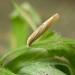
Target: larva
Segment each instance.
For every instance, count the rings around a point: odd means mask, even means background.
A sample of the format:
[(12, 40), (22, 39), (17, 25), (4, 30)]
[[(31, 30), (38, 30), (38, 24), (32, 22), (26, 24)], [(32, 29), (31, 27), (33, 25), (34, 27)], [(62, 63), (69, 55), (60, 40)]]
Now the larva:
[(27, 41), (27, 46), (29, 46), (37, 39), (45, 32), (47, 31), (49, 27), (57, 21), (59, 17), (59, 14), (54, 14), (53, 16), (46, 21), (33, 32), (30, 36)]

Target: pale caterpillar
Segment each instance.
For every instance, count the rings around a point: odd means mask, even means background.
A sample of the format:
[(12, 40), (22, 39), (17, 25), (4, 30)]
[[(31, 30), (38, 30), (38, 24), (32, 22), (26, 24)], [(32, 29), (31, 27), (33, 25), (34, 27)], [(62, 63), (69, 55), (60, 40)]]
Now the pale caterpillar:
[(33, 32), (30, 36), (27, 41), (27, 46), (29, 46), (37, 39), (45, 32), (47, 31), (49, 27), (55, 23), (58, 19), (59, 18), (59, 14), (54, 14), (53, 16), (46, 21)]

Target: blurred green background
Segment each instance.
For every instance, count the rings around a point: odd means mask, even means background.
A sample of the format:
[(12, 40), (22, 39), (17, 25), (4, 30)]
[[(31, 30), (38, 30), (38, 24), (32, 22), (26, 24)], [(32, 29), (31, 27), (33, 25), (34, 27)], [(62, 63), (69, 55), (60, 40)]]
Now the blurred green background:
[[(15, 0), (16, 2), (20, 4), (26, 1), (30, 3), (38, 12), (42, 19), (42, 23), (43, 22), (51, 16), (56, 13), (59, 13), (60, 17), (60, 18), (56, 24), (52, 27), (50, 28), (52, 29), (60, 34), (65, 37), (73, 38), (74, 40), (75, 36), (75, 0)], [(11, 25), (9, 17), (10, 14), (14, 9), (12, 2), (14, 0), (0, 0), (0, 43), (2, 47), (3, 45), (2, 49), (0, 49), (1, 50), (5, 50), (4, 51), (0, 53), (2, 55), (7, 52), (6, 48), (8, 45), (6, 39), (7, 36), (11, 30)]]

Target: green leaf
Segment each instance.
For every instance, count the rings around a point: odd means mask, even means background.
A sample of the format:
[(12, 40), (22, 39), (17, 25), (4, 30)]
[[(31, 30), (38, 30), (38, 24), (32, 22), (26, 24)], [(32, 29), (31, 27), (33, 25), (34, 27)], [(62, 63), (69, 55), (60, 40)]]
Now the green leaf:
[(7, 69), (0, 67), (0, 75), (17, 75), (19, 74), (15, 74), (10, 71)]
[[(53, 33), (53, 35), (49, 37), (44, 39), (41, 41), (38, 40), (37, 42), (33, 43), (32, 47), (38, 48), (42, 48), (47, 49), (50, 56), (48, 57), (52, 58), (51, 57), (55, 59), (56, 60), (58, 60), (54, 62), (57, 62), (58, 65), (58, 61), (60, 61), (65, 64), (66, 64), (68, 68), (70, 71), (71, 75), (74, 75), (75, 73), (75, 58), (74, 60), (75, 54), (74, 55), (75, 51), (75, 40), (70, 39), (57, 36), (56, 37)], [(44, 37), (48, 37), (46, 36), (48, 35), (44, 36)]]
[(52, 67), (48, 64), (41, 62), (43, 63), (38, 62), (36, 63), (32, 63), (24, 67), (22, 67), (18, 73), (21, 74), (25, 75), (23, 74), (34, 75), (67, 75), (58, 70)]
[[(12, 25), (13, 33), (13, 34), (11, 38), (13, 38), (10, 40), (14, 42), (12, 46), (14, 47), (20, 47), (26, 44), (26, 43), (29, 33), (26, 32), (29, 30), (27, 25), (29, 25), (27, 23), (18, 16), (19, 17), (14, 18), (12, 21), (13, 27)], [(15, 46), (13, 46), (13, 45), (14, 45)]]
[[(47, 33), (44, 37), (46, 37), (48, 38), (44, 38), (42, 37), (44, 36), (40, 37), (41, 38), (43, 38), (43, 39), (44, 40), (40, 41), (41, 39), (40, 39), (36, 42), (30, 47), (22, 49), (22, 48), (13, 53), (14, 54), (16, 53), (17, 57), (17, 58), (12, 61), (11, 62), (7, 64), (7, 67), (11, 69), (12, 71), (19, 68), (18, 67), (18, 66), (17, 67), (18, 63), (20, 64), (19, 65), (22, 63), (19, 63), (20, 62), (25, 63), (24, 65), (23, 63), (24, 66), (29, 63), (32, 62), (36, 61), (40, 62), (41, 61), (45, 62), (45, 61), (51, 64), (56, 65), (60, 65), (58, 64), (66, 66), (69, 68), (70, 72), (74, 73), (73, 72), (75, 71), (74, 64), (75, 63), (74, 60), (75, 54), (74, 56), (75, 46), (74, 48), (75, 41), (70, 39), (62, 38), (59, 36), (53, 33), (51, 33), (49, 34), (47, 35)], [(19, 52), (19, 56), (20, 55), (23, 57), (18, 57), (17, 53)], [(14, 63), (16, 65), (15, 68), (13, 67)], [(10, 54), (9, 52), (9, 57), (12, 53)], [(50, 35), (50, 37), (47, 37), (47, 36)], [(22, 65), (20, 66), (21, 67)]]
[(50, 60), (49, 56), (47, 52), (47, 50), (38, 48), (31, 48), (33, 49), (29, 48), (31, 49), (27, 51), (23, 54), (12, 61), (8, 63), (5, 67), (9, 69), (15, 73), (23, 75), (21, 74), (25, 75), (23, 74), (30, 75), (41, 75), (39, 74), (43, 75), (46, 74), (51, 75), (49, 74), (54, 75), (67, 75), (58, 70), (50, 66)]

